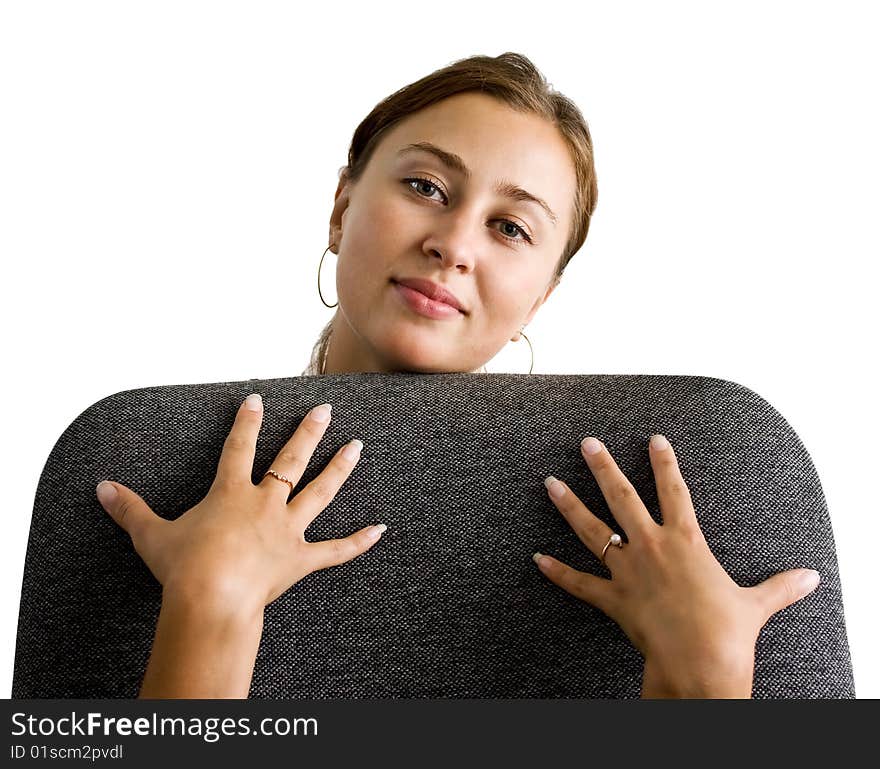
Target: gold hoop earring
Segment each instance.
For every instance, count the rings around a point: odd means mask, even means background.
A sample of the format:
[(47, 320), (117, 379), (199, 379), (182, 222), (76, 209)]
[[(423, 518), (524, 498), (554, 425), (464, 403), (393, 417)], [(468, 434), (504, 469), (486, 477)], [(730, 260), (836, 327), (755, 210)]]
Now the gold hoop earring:
[(324, 257), (330, 248), (329, 245), (322, 255), (321, 259), (319, 263), (318, 274), (318, 288), (319, 296), (321, 300), (326, 307), (331, 308), (338, 306), (338, 300), (334, 305), (327, 304), (323, 297), (321, 290), (321, 270), (323, 262)]
[[(534, 357), (533, 353), (533, 349), (530, 341), (527, 336), (523, 333), (524, 325), (520, 331), (520, 335), (525, 338), (529, 346), (530, 350), (530, 367), (527, 373), (531, 374), (533, 370)], [(482, 373), (489, 373), (484, 365), (482, 368)]]
[(530, 341), (526, 335), (523, 332), (524, 327), (521, 327), (520, 333), (521, 337), (525, 338), (529, 346), (530, 352), (530, 368), (528, 374), (532, 374), (534, 360), (533, 349)]

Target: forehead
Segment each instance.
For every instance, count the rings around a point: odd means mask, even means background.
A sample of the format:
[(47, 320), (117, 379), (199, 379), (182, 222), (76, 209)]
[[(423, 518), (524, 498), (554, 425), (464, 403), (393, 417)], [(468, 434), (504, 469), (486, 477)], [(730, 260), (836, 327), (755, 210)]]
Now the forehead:
[(545, 199), (561, 217), (572, 204), (576, 181), (574, 166), (568, 145), (556, 126), (540, 116), (520, 112), (495, 98), (481, 93), (469, 92), (447, 98), (406, 117), (392, 128), (376, 150), (386, 163), (410, 163), (419, 158), (427, 162), (437, 163), (426, 153), (408, 153), (398, 157), (398, 151), (407, 144), (428, 141), (461, 157), (471, 172), (471, 182), (489, 188), (499, 179), (514, 183)]

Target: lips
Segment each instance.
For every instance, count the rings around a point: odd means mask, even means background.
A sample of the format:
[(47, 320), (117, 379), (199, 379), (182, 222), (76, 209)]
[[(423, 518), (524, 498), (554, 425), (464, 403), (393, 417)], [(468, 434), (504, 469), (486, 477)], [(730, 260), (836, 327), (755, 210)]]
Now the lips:
[(462, 313), (467, 314), (463, 307), (454, 294), (440, 285), (426, 279), (418, 278), (403, 278), (401, 279), (393, 279), (393, 281), (419, 292), (424, 295), (433, 300), (447, 304), (457, 309)]

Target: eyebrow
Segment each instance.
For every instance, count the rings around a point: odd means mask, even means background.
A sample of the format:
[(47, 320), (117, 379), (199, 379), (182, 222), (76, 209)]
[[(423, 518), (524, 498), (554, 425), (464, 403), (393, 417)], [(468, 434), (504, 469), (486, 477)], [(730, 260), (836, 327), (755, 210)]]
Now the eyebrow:
[[(459, 155), (446, 151), (430, 142), (424, 141), (406, 145), (396, 154), (399, 156), (409, 152), (418, 151), (423, 151), (433, 154), (445, 165), (453, 170), (458, 172), (466, 178), (470, 178), (471, 174), (470, 170)], [(502, 196), (519, 201), (535, 203), (541, 207), (555, 227), (557, 222), (557, 217), (549, 206), (544, 200), (509, 182), (501, 181), (495, 186), (495, 191)]]

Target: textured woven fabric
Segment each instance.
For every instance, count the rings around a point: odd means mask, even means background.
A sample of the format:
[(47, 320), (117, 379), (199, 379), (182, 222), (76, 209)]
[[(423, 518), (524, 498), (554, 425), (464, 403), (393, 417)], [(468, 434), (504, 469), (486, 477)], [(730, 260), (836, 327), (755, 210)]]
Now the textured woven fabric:
[(305, 531), (309, 541), (345, 536), (370, 523), (385, 522), (389, 529), (371, 550), (348, 563), (310, 574), (268, 606), (249, 696), (256, 698), (637, 698), (644, 660), (616, 624), (599, 610), (560, 589), (541, 574), (530, 557), (536, 549), (603, 578), (611, 575), (577, 537), (547, 495), (543, 480), (549, 473), (566, 481), (596, 514), (620, 532), (578, 447), (586, 434), (602, 439), (657, 521), (661, 521), (646, 441), (654, 431), (667, 435), (675, 449), (704, 533), (714, 555), (739, 585), (753, 585), (784, 569), (817, 568), (823, 580), (813, 593), (773, 616), (757, 638), (754, 698), (851, 698), (855, 696), (833, 533), (819, 479), (804, 445), (781, 415), (755, 392), (727, 380), (685, 376), (449, 374), (426, 375), (358, 373), (136, 389), (112, 395), (87, 408), (62, 434), (47, 460), (37, 491), (24, 572), (12, 694), (14, 698), (135, 698), (148, 660), (161, 601), (161, 587), (95, 497), (96, 482), (108, 478), (132, 487), (159, 514), (172, 520), (203, 499), (213, 480), (222, 445), (242, 400), (253, 390), (263, 394), (265, 413), (252, 477), (256, 483), (312, 405), (331, 401), (334, 417), (296, 491), (316, 476), (344, 443), (357, 436), (365, 443), (360, 461), (331, 504)]

